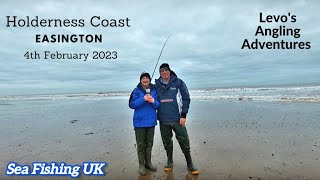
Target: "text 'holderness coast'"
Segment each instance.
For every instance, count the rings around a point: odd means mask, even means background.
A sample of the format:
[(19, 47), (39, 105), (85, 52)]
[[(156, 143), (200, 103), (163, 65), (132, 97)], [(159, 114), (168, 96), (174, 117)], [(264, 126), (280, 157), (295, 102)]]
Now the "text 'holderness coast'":
[[(128, 17), (116, 19), (110, 19), (99, 16), (92, 16), (89, 20), (81, 19), (62, 19), (56, 18), (52, 19), (40, 18), (38, 16), (32, 17), (27, 16), (23, 17), (13, 16), (6, 16), (7, 24), (6, 22), (6, 27), (11, 28), (58, 28), (75, 28), (79, 28), (85, 27), (88, 23), (92, 27), (114, 28), (131, 27), (130, 23), (130, 19)], [(102, 43), (102, 34), (49, 34), (51, 35), (45, 34), (36, 34), (35, 37), (36, 43), (74, 43), (78, 42), (83, 43), (83, 42), (92, 43), (92, 42), (97, 43)]]

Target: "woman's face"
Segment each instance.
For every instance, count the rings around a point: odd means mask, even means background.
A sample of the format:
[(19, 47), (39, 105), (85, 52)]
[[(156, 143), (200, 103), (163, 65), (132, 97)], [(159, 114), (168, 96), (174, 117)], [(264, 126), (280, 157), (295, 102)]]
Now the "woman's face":
[(147, 77), (143, 77), (141, 80), (141, 82), (142, 86), (147, 87), (148, 87), (150, 83), (150, 79)]

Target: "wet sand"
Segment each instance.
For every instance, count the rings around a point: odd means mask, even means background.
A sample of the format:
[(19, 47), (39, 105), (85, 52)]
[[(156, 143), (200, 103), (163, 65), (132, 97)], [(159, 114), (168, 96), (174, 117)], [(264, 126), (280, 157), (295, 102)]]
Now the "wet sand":
[(5, 176), (6, 165), (10, 162), (30, 165), (33, 161), (50, 162), (65, 162), (72, 165), (90, 161), (100, 161), (109, 163), (105, 169), (107, 173), (105, 177), (90, 177), (81, 175), (80, 179), (220, 179), (320, 179), (320, 120), (320, 103), (284, 102), (222, 101), (192, 101), (187, 120), (187, 127), (189, 134), (193, 159), (200, 172), (199, 176), (191, 175), (187, 170), (183, 154), (176, 140), (174, 140), (174, 170), (170, 173), (164, 173), (163, 168), (166, 161), (166, 156), (163, 148), (158, 125), (156, 129), (153, 151), (153, 164), (158, 168), (158, 172), (150, 172), (144, 177), (139, 176), (134, 131), (132, 125), (132, 117), (133, 111), (127, 107), (127, 99), (87, 100), (82, 99), (17, 101), (0, 106), (0, 159), (1, 179), (71, 179), (71, 177), (31, 177)]

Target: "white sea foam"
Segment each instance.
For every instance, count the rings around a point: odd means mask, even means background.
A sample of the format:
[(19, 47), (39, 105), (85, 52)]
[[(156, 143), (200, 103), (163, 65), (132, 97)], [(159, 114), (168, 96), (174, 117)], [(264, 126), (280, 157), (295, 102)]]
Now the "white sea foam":
[[(287, 101), (310, 102), (320, 102), (320, 86), (303, 86), (299, 87), (270, 87), (248, 88), (224, 88), (210, 89), (190, 90), (191, 100), (202, 100), (213, 101), (217, 100), (234, 101), (270, 101), (268, 102), (277, 101)], [(82, 93), (64, 94), (42, 95), (31, 95), (9, 96), (0, 96), (0, 105), (6, 105), (10, 104), (14, 101), (30, 101), (55, 100), (76, 99), (93, 100), (100, 101), (98, 100), (115, 99), (129, 99), (130, 93), (128, 92), (106, 92), (104, 93)]]
[(282, 87), (262, 88), (264, 87), (256, 88), (226, 88), (206, 90), (200, 90), (190, 91), (191, 96), (193, 99), (204, 100), (239, 100), (262, 101), (295, 101), (316, 102), (320, 102), (320, 86), (308, 86), (304, 87)]

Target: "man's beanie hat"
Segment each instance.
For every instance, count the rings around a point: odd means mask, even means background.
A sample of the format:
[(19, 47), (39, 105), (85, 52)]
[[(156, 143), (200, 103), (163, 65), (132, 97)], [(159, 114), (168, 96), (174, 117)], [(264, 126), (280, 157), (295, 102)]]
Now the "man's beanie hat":
[(171, 71), (170, 66), (169, 68), (169, 64), (165, 63), (161, 64), (161, 66), (159, 68), (159, 70), (163, 68), (168, 68), (169, 71)]
[(151, 81), (151, 77), (149, 73), (145, 72), (142, 72), (140, 76), (140, 82), (142, 78), (145, 77), (149, 78), (150, 82)]

